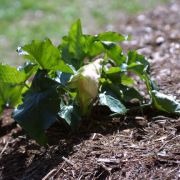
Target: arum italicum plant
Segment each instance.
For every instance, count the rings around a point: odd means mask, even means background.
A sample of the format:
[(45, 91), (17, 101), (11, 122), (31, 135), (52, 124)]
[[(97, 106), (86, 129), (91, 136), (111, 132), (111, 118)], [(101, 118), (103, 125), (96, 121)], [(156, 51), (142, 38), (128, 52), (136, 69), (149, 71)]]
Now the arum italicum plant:
[[(80, 21), (79, 19), (71, 27), (67, 36), (63, 37), (61, 42), (58, 46), (54, 46), (48, 38), (43, 41), (35, 40), (28, 44), (18, 49), (19, 54), (23, 56), (28, 61), (22, 66), (17, 68), (6, 65), (0, 64), (0, 114), (6, 107), (15, 108), (12, 116), (28, 134), (40, 144), (45, 145), (47, 142), (45, 130), (49, 128), (52, 124), (58, 120), (63, 121), (73, 128), (77, 128), (79, 123), (84, 119), (84, 117), (89, 115), (94, 104), (101, 106), (106, 106), (111, 110), (112, 114), (120, 115), (124, 115), (133, 108), (142, 110), (143, 106), (148, 106), (164, 112), (180, 115), (180, 104), (172, 98), (159, 92), (157, 87), (151, 79), (149, 74), (150, 66), (145, 57), (132, 50), (124, 54), (122, 49), (119, 43), (127, 40), (127, 36), (114, 32), (104, 32), (97, 35), (91, 35), (83, 34)], [(150, 98), (148, 103), (138, 90), (133, 86), (136, 80), (131, 76), (129, 72), (135, 73), (146, 85)], [(133, 104), (129, 105), (135, 98), (139, 103), (139, 107)], [(33, 78), (33, 81), (27, 81)]]

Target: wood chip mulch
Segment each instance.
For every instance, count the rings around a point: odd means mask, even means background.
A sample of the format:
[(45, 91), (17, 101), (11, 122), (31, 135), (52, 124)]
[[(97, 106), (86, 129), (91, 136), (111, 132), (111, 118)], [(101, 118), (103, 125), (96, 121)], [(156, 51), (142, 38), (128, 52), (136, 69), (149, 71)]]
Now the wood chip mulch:
[[(151, 112), (152, 111), (126, 116), (127, 117), (106, 118), (105, 113), (100, 111), (93, 114), (92, 121), (84, 123), (78, 132), (71, 132), (61, 124), (56, 124), (49, 129), (47, 133), (51, 144), (46, 148), (38, 145), (26, 135), (22, 129), (10, 119), (11, 110), (6, 110), (0, 122), (0, 179), (5, 180), (51, 180), (58, 179), (63, 180), (76, 179), (80, 180), (89, 179), (109, 180), (130, 179), (145, 179), (149, 180), (159, 179), (168, 180), (173, 179), (177, 180), (180, 179), (180, 117), (174, 117), (163, 114)], [(151, 64), (152, 76), (158, 83), (162, 92), (173, 95), (178, 100), (180, 100), (180, 61), (179, 57), (180, 53), (180, 2), (177, 0), (167, 5), (158, 7), (151, 12), (125, 19), (123, 23), (115, 25), (116, 30), (127, 33), (132, 34), (134, 39), (130, 42), (123, 45), (132, 48), (137, 48), (139, 52), (147, 56)]]

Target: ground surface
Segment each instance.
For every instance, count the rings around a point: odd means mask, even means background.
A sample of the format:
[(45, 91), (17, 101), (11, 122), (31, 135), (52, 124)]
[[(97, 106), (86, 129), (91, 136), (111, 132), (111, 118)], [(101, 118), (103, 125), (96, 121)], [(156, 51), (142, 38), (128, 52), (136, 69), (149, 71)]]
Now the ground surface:
[[(0, 139), (0, 179), (11, 180), (22, 179), (26, 180), (39, 179), (47, 180), (48, 179), (142, 179), (176, 179), (180, 178), (180, 117), (170, 117), (153, 112), (144, 112), (144, 114), (139, 114), (120, 118), (108, 119), (103, 116), (104, 112), (99, 111), (94, 113), (92, 122), (86, 125), (85, 129), (83, 125), (78, 133), (71, 133), (61, 125), (57, 124), (52, 127), (48, 132), (50, 143), (48, 148), (38, 146), (34, 141), (27, 138), (22, 130), (14, 123), (10, 119), (10, 110), (7, 110), (1, 120)], [(126, 19), (114, 28), (119, 31), (128, 33), (133, 35), (134, 39), (128, 44), (124, 44), (125, 47), (136, 48), (142, 53), (146, 55), (151, 63), (152, 75), (159, 85), (162, 92), (173, 95), (180, 101), (180, 61), (179, 57), (180, 53), (180, 5), (179, 0), (167, 6), (162, 6), (149, 13), (135, 17)]]

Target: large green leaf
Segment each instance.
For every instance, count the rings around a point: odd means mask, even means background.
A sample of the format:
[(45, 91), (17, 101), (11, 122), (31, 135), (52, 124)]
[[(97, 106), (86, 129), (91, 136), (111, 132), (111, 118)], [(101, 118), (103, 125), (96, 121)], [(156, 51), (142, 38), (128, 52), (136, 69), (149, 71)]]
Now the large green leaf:
[(143, 101), (143, 97), (135, 88), (121, 85), (120, 88), (119, 86), (121, 93), (122, 91), (122, 97), (121, 97), (123, 101), (128, 102), (134, 99), (138, 99), (141, 103)]
[(99, 94), (99, 99), (100, 105), (106, 106), (110, 108), (109, 109), (113, 112), (121, 114), (125, 114), (127, 111), (125, 106), (115, 97), (109, 94), (106, 93), (108, 92), (104, 92)]
[(10, 67), (12, 66), (0, 64), (0, 83), (7, 83), (18, 84), (24, 82), (26, 79), (26, 74), (23, 72), (18, 71), (15, 67)]
[(150, 66), (150, 64), (149, 63), (143, 55), (139, 54), (134, 50), (130, 50), (132, 51), (128, 51), (128, 65), (130, 65), (130, 64), (139, 62), (140, 63), (145, 66), (144, 67), (145, 69), (145, 67), (149, 68)]
[(106, 75), (109, 75), (119, 73), (121, 72), (121, 68), (119, 67), (110, 67), (106, 72), (105, 70)]
[(87, 57), (91, 59), (99, 55), (104, 52), (104, 47), (100, 41), (96, 41), (96, 38), (94, 36), (88, 35), (84, 35), (85, 40), (84, 49), (86, 56)]
[(61, 54), (61, 56), (64, 62), (68, 64), (73, 66), (76, 70), (79, 68), (81, 63), (80, 62), (78, 59), (75, 59), (73, 53), (72, 54), (69, 50), (69, 38), (66, 36), (62, 38), (62, 42), (61, 43), (58, 47), (59, 50)]
[(105, 33), (101, 33), (97, 35), (96, 36), (97, 40), (104, 41), (119, 42), (128, 40), (128, 36), (126, 36), (116, 32), (103, 32)]
[(148, 73), (149, 74), (150, 65), (148, 61), (146, 60), (144, 56), (139, 54), (135, 51), (129, 51), (128, 54), (128, 59), (127, 63), (128, 67), (126, 68), (130, 71), (133, 71), (134, 72), (140, 76), (142, 79), (142, 77), (144, 73)]
[(108, 57), (115, 61), (116, 64), (119, 65), (120, 65), (126, 61), (126, 57), (124, 56), (122, 52), (122, 48), (118, 45), (114, 43), (110, 42), (102, 42), (103, 45), (105, 49), (105, 53), (106, 52)]
[(3, 103), (3, 106), (12, 107), (16, 106), (17, 104), (21, 102), (21, 95), (23, 91), (23, 90), (27, 89), (23, 86), (17, 85), (6, 83), (1, 83), (0, 86), (0, 98)]
[(115, 72), (116, 70), (115, 68), (114, 71), (115, 69), (114, 73), (108, 73), (106, 74), (106, 78), (108, 78), (108, 79), (111, 83), (112, 84), (117, 85), (121, 84), (121, 72)]
[(73, 71), (70, 67), (69, 65), (65, 64), (63, 60), (61, 59), (61, 55), (58, 49), (58, 48), (55, 47), (49, 39), (47, 39), (43, 41), (34, 40), (31, 44), (26, 45), (23, 47), (22, 48), (27, 54), (25, 57), (32, 61), (34, 63), (38, 64), (42, 69), (55, 70), (59, 70), (63, 72), (72, 73), (73, 73)]
[(128, 85), (132, 85), (134, 82), (133, 78), (129, 76), (124, 73), (125, 74), (122, 73), (121, 77), (121, 81), (122, 85), (126, 85), (124, 86)]
[(73, 129), (77, 127), (81, 120), (80, 112), (79, 111), (77, 106), (75, 105), (63, 105), (65, 106), (61, 107), (61, 109), (58, 114), (59, 116), (60, 117), (65, 120), (67, 124), (73, 128)]
[(31, 61), (26, 61), (23, 65), (18, 67), (18, 69), (20, 72), (25, 74), (25, 78), (26, 80), (31, 76), (34, 74), (35, 74), (36, 70), (37, 72), (38, 66), (36, 64), (29, 62)]
[(83, 60), (85, 56), (85, 38), (82, 33), (81, 23), (80, 20), (77, 20), (71, 27), (68, 36), (63, 37), (62, 43), (59, 45), (59, 49), (62, 55), (62, 58), (66, 63), (72, 65), (77, 71), (83, 64)]
[(80, 20), (77, 21), (72, 25), (70, 29), (68, 39), (69, 37), (69, 50), (74, 56), (74, 58), (81, 60), (84, 58), (84, 53), (83, 49), (84, 47), (83, 48), (85, 41), (85, 39), (82, 33), (82, 29)]
[(154, 105), (156, 109), (170, 113), (177, 114), (179, 114), (180, 116), (180, 103), (179, 103), (176, 101), (175, 100), (173, 97), (169, 96), (166, 95), (155, 90), (152, 91), (152, 95), (153, 105)]
[(46, 138), (44, 131), (46, 129), (53, 124), (56, 120), (56, 116), (59, 111), (59, 106), (60, 102), (59, 95), (57, 91), (57, 89), (58, 83), (46, 77), (46, 73), (43, 71), (38, 71), (32, 83), (32, 85), (30, 89), (24, 94), (23, 100), (23, 104), (19, 105), (17, 109), (13, 112), (13, 117), (22, 127), (24, 129), (30, 134), (30, 136), (34, 138), (39, 144), (43, 144), (47, 143)]
[(124, 85), (132, 85), (134, 82), (134, 80), (129, 76), (124, 73), (120, 67), (112, 67), (106, 71), (105, 72), (106, 76), (111, 80), (113, 84)]
[(145, 68), (144, 65), (139, 63), (138, 61), (137, 63), (133, 63), (129, 65), (128, 66), (127, 70), (130, 71), (134, 72), (135, 73), (141, 77), (143, 75), (145, 71), (144, 72)]
[(2, 106), (4, 107), (8, 106), (9, 107), (13, 107), (20, 103), (21, 97), (21, 93), (26, 89), (24, 85), (24, 84), (28, 77), (27, 78), (27, 73), (28, 75), (29, 71), (22, 71), (18, 70), (14, 67), (12, 67), (8, 65), (4, 65), (0, 64), (0, 88), (1, 110), (2, 112)]

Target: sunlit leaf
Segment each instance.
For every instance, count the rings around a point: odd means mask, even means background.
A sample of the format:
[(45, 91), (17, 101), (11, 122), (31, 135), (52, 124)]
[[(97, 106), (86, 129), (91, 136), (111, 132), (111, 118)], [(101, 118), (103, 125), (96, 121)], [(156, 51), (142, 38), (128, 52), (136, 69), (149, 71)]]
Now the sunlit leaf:
[(132, 50), (134, 51), (129, 51), (128, 54), (127, 68), (129, 71), (133, 71), (134, 72), (140, 76), (142, 79), (143, 74), (145, 73), (149, 74), (150, 66), (149, 62), (146, 60), (144, 56), (139, 54), (136, 51)]
[(84, 35), (85, 41), (84, 48), (85, 54), (86, 52), (86, 57), (91, 58), (91, 59), (103, 53), (104, 52), (104, 48), (101, 42), (100, 41), (96, 41), (96, 38), (94, 36), (88, 35)]
[(135, 82), (134, 81), (131, 77), (126, 75), (127, 74), (122, 74), (121, 77), (121, 81), (122, 85), (131, 85)]
[(106, 106), (110, 108), (109, 109), (113, 112), (121, 114), (125, 114), (127, 111), (125, 106), (116, 98), (109, 94), (106, 93), (108, 92), (104, 92), (99, 94), (99, 99), (100, 105)]
[(15, 67), (10, 67), (12, 66), (0, 64), (0, 83), (7, 83), (18, 84), (24, 82), (26, 79), (26, 74), (17, 70)]
[(148, 61), (147, 61), (143, 55), (138, 54), (135, 50), (130, 50), (132, 51), (128, 51), (128, 65), (135, 63), (139, 63), (138, 62), (142, 64), (144, 67), (145, 69), (147, 66), (147, 70), (150, 66), (150, 65)]
[(18, 69), (20, 72), (25, 74), (27, 80), (31, 75), (35, 74), (35, 72), (36, 72), (38, 68), (37, 65), (28, 61), (26, 61), (23, 65), (18, 67)]
[(69, 65), (65, 64), (63, 60), (61, 59), (61, 55), (58, 49), (58, 48), (55, 47), (49, 39), (47, 39), (43, 41), (34, 40), (31, 44), (25, 45), (25, 46), (21, 48), (29, 54), (25, 56), (34, 63), (38, 64), (41, 68), (42, 69), (55, 70), (59, 70), (63, 72), (72, 73), (73, 73), (73, 71), (70, 67)]
[(82, 33), (81, 23), (80, 20), (78, 20), (72, 25), (69, 31), (69, 35), (64, 37), (62, 42), (59, 46), (59, 49), (62, 55), (62, 59), (65, 60), (63, 61), (71, 65), (77, 70), (83, 65), (83, 60), (85, 56), (84, 47), (85, 49), (85, 38)]
[(154, 105), (156, 109), (170, 113), (176, 114), (180, 114), (180, 103), (179, 103), (176, 101), (175, 100), (173, 97), (169, 96), (166, 95), (155, 90), (152, 91), (152, 95), (153, 105)]
[(85, 42), (85, 39), (82, 33), (82, 29), (80, 20), (77, 21), (72, 25), (70, 29), (68, 39), (69, 37), (69, 51), (73, 54), (75, 59), (79, 59), (79, 60), (83, 59), (84, 55), (83, 46)]
[(128, 36), (126, 36), (116, 32), (103, 32), (105, 33), (101, 33), (97, 35), (96, 34), (96, 38), (101, 41), (106, 41), (115, 42), (119, 42), (128, 40)]
[(118, 45), (114, 43), (110, 42), (102, 42), (103, 45), (106, 51), (104, 52), (106, 52), (108, 57), (115, 61), (116, 64), (119, 65), (120, 65), (126, 61), (126, 59), (122, 52), (122, 48)]
[(24, 84), (28, 77), (27, 76), (28, 71), (26, 72), (25, 72), (18, 70), (14, 67), (12, 67), (8, 65), (4, 65), (0, 64), (0, 92), (1, 106), (1, 110), (3, 105), (3, 107), (13, 107), (20, 103), (21, 99), (21, 94), (26, 88), (24, 85)]
[(26, 87), (12, 84), (5, 83), (1, 83), (0, 86), (0, 95), (1, 101), (3, 101), (4, 108), (5, 107), (12, 107), (12, 108), (21, 102), (21, 93), (22, 93), (24, 88)]
[(61, 107), (61, 109), (58, 113), (59, 117), (60, 117), (65, 120), (67, 124), (73, 128), (73, 129), (77, 127), (81, 120), (80, 112), (79, 111), (77, 106), (75, 105), (66, 105), (68, 106), (64, 105), (66, 106)]

